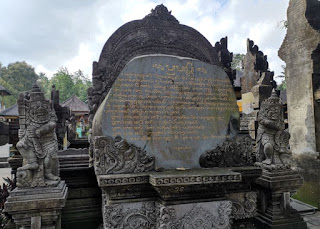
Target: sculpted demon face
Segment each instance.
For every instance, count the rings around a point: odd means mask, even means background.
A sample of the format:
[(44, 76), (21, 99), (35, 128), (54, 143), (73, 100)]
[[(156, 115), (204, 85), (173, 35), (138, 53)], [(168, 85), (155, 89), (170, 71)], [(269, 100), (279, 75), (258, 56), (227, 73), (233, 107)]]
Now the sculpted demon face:
[(280, 118), (281, 114), (281, 107), (277, 106), (271, 106), (267, 111), (267, 118), (271, 120), (278, 120)]
[(29, 103), (29, 110), (28, 108), (29, 116), (30, 120), (35, 123), (45, 123), (49, 121), (50, 119), (50, 106), (49, 101), (33, 101)]

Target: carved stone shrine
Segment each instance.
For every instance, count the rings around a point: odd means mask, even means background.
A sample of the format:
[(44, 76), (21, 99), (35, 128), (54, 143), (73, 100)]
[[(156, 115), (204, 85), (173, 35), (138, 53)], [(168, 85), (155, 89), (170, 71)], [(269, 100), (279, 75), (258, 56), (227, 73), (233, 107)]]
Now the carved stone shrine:
[[(229, 228), (233, 219), (238, 220), (253, 218), (256, 214), (256, 193), (251, 190), (250, 182), (260, 175), (261, 169), (251, 166), (255, 161), (251, 139), (247, 136), (237, 136), (239, 114), (233, 89), (228, 76), (220, 67), (189, 58), (157, 54), (137, 57), (129, 62), (119, 75), (108, 94), (97, 111), (92, 123), (93, 163), (98, 182), (103, 194), (102, 201), (104, 228), (133, 228), (133, 224), (141, 228), (174, 228), (178, 227)], [(221, 155), (221, 158), (215, 158), (209, 153), (214, 151)], [(253, 203), (250, 208), (246, 207), (246, 201)], [(217, 166), (212, 163), (212, 159), (218, 162)], [(202, 166), (217, 168), (200, 168)]]

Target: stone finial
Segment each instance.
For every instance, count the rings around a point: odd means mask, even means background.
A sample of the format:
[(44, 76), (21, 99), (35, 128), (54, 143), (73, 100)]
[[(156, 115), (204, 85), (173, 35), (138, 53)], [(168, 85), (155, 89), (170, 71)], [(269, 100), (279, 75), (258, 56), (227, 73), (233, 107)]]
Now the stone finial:
[(275, 90), (273, 89), (271, 96), (262, 103), (258, 118), (259, 124), (257, 133), (256, 146), (256, 154), (258, 162), (255, 164), (264, 168), (273, 170), (278, 169), (285, 169), (290, 168), (292, 163), (291, 158), (291, 154), (289, 150), (289, 140), (290, 136), (289, 132), (285, 128), (283, 116), (283, 112), (281, 100), (278, 96)]
[(172, 14), (171, 16), (171, 11), (168, 11), (167, 7), (162, 4), (155, 6), (155, 9), (152, 9), (150, 14), (149, 14), (143, 19), (150, 19), (161, 20), (174, 22), (179, 23), (179, 22)]
[(228, 75), (230, 80), (232, 84), (233, 85), (236, 78), (236, 70), (233, 70), (231, 67), (231, 63), (233, 60), (233, 53), (229, 51), (227, 46), (228, 42), (228, 38), (226, 37), (222, 38), (221, 37), (220, 41), (215, 43), (215, 48), (218, 53), (218, 55), (220, 63), (221, 66)]

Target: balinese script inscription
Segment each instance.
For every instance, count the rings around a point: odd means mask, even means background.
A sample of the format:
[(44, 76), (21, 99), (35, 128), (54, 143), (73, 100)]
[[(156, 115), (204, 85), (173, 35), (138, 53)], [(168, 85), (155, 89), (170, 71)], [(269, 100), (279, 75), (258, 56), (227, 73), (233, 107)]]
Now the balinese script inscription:
[[(155, 155), (157, 166), (174, 168), (180, 166), (191, 167), (199, 167), (197, 152), (200, 148), (207, 149), (223, 140), (232, 133), (232, 126), (229, 121), (238, 118), (238, 114), (235, 96), (229, 79), (222, 69), (193, 59), (183, 59), (170, 56), (149, 56), (134, 59), (122, 71), (106, 99), (100, 108), (103, 118), (100, 127), (104, 135), (115, 136), (119, 135), (128, 141), (146, 148), (148, 154)], [(158, 155), (166, 163), (162, 163), (157, 160)]]

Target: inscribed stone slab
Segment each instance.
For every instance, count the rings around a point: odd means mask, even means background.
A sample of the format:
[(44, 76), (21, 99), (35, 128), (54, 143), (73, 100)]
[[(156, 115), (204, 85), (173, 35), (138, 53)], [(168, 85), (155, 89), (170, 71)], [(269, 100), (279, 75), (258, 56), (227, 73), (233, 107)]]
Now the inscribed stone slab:
[(149, 55), (135, 58), (129, 62), (120, 74), (96, 114), (93, 123), (93, 136), (110, 136), (114, 138), (118, 135), (130, 142), (146, 150), (147, 154), (155, 156), (156, 167), (173, 168), (181, 167), (188, 168), (198, 168), (200, 155), (225, 140), (227, 136), (234, 135), (238, 122), (239, 114), (235, 95), (228, 76), (220, 67), (208, 64), (194, 59), (163, 55)]

